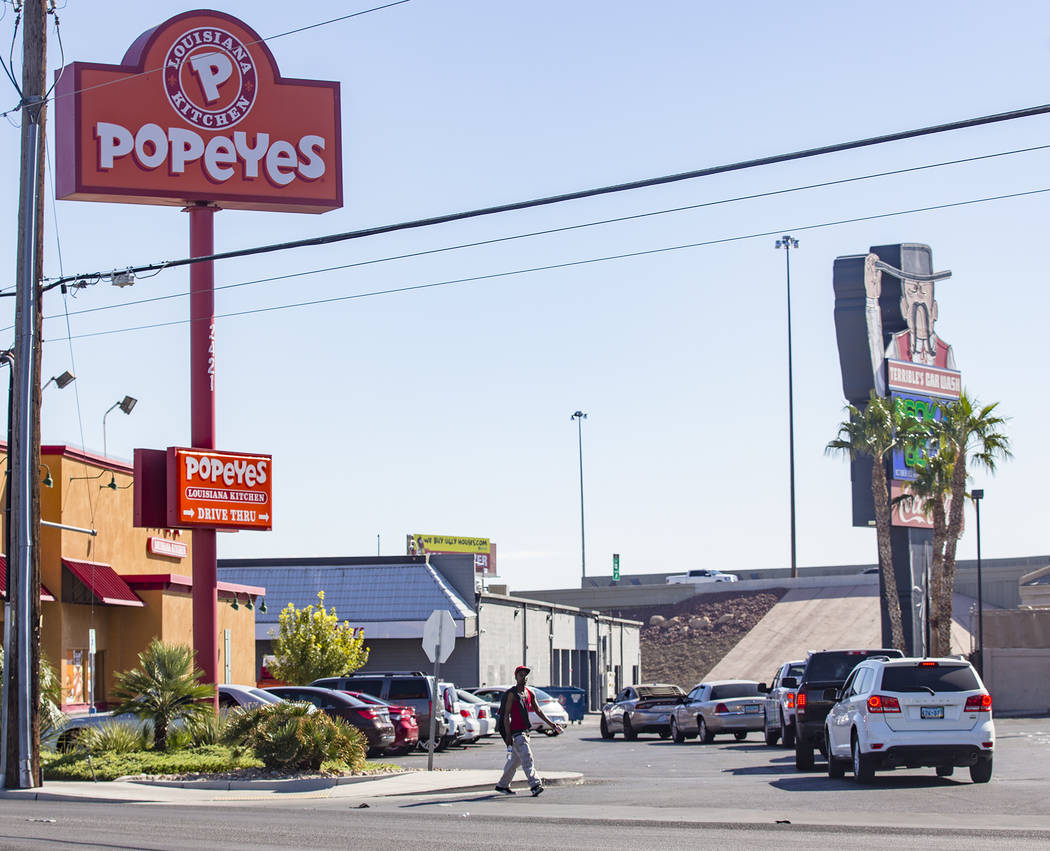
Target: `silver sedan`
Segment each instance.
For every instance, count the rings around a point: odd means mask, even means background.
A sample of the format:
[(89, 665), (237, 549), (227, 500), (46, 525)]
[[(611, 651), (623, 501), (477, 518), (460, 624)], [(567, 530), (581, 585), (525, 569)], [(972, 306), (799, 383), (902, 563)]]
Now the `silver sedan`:
[(711, 743), (717, 734), (733, 734), (737, 740), (744, 740), (749, 732), (762, 730), (764, 725), (764, 695), (760, 691), (760, 683), (748, 680), (720, 680), (698, 683), (689, 693), (685, 701), (674, 709), (670, 722), (672, 739), (679, 744), (687, 738), (700, 738), (703, 743)]

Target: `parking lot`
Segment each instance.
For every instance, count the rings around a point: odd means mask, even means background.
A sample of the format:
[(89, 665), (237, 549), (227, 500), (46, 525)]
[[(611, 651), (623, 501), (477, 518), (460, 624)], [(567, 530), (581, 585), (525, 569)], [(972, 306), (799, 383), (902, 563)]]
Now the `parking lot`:
[[(545, 770), (580, 771), (586, 776), (583, 786), (551, 788), (541, 799), (546, 806), (686, 809), (718, 820), (767, 813), (772, 821), (784, 819), (824, 824), (853, 819), (883, 818), (890, 812), (900, 824), (957, 826), (1006, 824), (1012, 816), (1040, 816), (1050, 825), (1050, 805), (1045, 794), (1046, 765), (1050, 762), (1050, 717), (997, 719), (998, 736), (994, 777), (989, 784), (973, 784), (964, 770), (951, 778), (937, 778), (932, 769), (902, 770), (878, 774), (870, 786), (860, 786), (850, 778), (830, 780), (821, 760), (810, 773), (794, 769), (794, 750), (766, 746), (758, 733), (738, 743), (731, 736), (719, 737), (709, 746), (692, 739), (680, 745), (651, 734), (629, 743), (621, 738), (602, 740), (595, 715), (556, 738), (533, 735), (533, 748), (540, 775)], [(494, 737), (464, 748), (454, 747), (436, 757), (435, 768), (500, 768), (506, 751), (501, 740)], [(420, 753), (392, 760), (407, 767), (426, 768), (426, 754)], [(523, 805), (532, 801), (521, 795), (503, 804)]]

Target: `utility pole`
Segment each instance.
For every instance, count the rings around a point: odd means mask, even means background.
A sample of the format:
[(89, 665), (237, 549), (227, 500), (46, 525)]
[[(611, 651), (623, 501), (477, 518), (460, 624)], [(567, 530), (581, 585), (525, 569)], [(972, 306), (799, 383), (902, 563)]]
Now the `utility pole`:
[(43, 260), (43, 204), (46, 64), (46, 0), (24, 0), (22, 7), (23, 35), (23, 70), (21, 90), (21, 159), (16, 280), (14, 387), (9, 415), (12, 420), (8, 484), (11, 491), (11, 512), (6, 521), (10, 527), (8, 561), (8, 601), (5, 619), (4, 714), (2, 729), (2, 772), (6, 788), (32, 788), (40, 784), (39, 731), (40, 564), (39, 557), (40, 504), (39, 496), (40, 441), (39, 426), (40, 382), (40, 330), (42, 322), (39, 283)]

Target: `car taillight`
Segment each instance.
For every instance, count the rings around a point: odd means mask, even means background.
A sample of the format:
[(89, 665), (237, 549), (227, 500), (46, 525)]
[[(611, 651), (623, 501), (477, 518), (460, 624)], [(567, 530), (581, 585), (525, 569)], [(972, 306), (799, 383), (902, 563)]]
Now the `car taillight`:
[(478, 718), (481, 719), (487, 718), (488, 716), (485, 708), (479, 708), (478, 713)]
[(967, 698), (964, 711), (991, 711), (992, 703), (992, 699), (990, 694), (985, 693), (983, 694), (972, 695)]
[(715, 714), (724, 714), (728, 712), (726, 705), (722, 703), (718, 703), (715, 708)]
[(374, 710), (367, 708), (357, 709), (357, 712), (360, 717), (371, 720), (378, 718), (378, 714)]
[(807, 700), (805, 692), (798, 692), (795, 699), (796, 703), (796, 708), (799, 710), (803, 710), (806, 708)]
[(794, 693), (788, 693), (787, 698), (787, 705), (789, 709), (795, 708), (796, 697)]
[(933, 661), (923, 661), (919, 663), (919, 667), (937, 667), (937, 662)]
[(469, 718), (470, 714), (469, 710), (463, 709), (461, 709), (459, 714), (463, 717), (465, 718)]
[(445, 710), (451, 713), (453, 709), (449, 693), (447, 691), (444, 695), (444, 702)]
[(867, 701), (867, 709), (869, 713), (900, 713), (899, 700), (895, 697), (875, 694), (869, 697)]

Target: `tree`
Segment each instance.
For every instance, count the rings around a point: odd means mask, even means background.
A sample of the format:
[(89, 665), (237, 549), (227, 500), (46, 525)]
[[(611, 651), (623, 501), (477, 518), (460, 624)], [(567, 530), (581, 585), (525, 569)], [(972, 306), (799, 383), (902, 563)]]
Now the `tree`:
[(897, 447), (912, 449), (923, 444), (928, 436), (928, 430), (922, 422), (908, 415), (890, 399), (878, 396), (872, 389), (867, 405), (861, 410), (852, 405), (846, 406), (850, 417), (839, 426), (838, 437), (827, 444), (826, 452), (845, 454), (852, 460), (864, 456), (872, 458), (872, 490), (875, 512), (877, 540), (883, 599), (882, 604), (890, 623), (892, 645), (905, 652), (900, 597), (893, 569), (891, 542), (891, 510), (885, 458)]
[(347, 620), (339, 623), (334, 606), (329, 612), (324, 609), (324, 591), (318, 591), (318, 604), (299, 610), (290, 602), (280, 613), (277, 633), (273, 645), (275, 658), (268, 668), (276, 678), (292, 684), (307, 684), (319, 678), (349, 674), (364, 665), (368, 660), (369, 650), (364, 645), (363, 629), (353, 629)]
[(982, 406), (964, 392), (958, 401), (942, 406), (942, 418), (936, 426), (936, 431), (942, 450), (948, 449), (954, 461), (951, 469), (950, 492), (944, 553), (944, 565), (941, 579), (939, 624), (940, 632), (939, 645), (950, 653), (950, 632), (957, 543), (962, 533), (963, 508), (968, 478), (968, 463), (995, 473), (997, 461), (1012, 458), (1009, 439), (1002, 430), (1007, 421), (995, 413), (998, 403)]
[(112, 693), (120, 703), (115, 709), (115, 714), (128, 713), (153, 723), (155, 749), (165, 750), (171, 723), (181, 718), (199, 718), (214, 712), (212, 704), (204, 701), (214, 697), (214, 685), (199, 682), (204, 673), (194, 665), (194, 651), (186, 645), (167, 645), (154, 638), (146, 649), (138, 655), (140, 668), (116, 674), (116, 685)]

